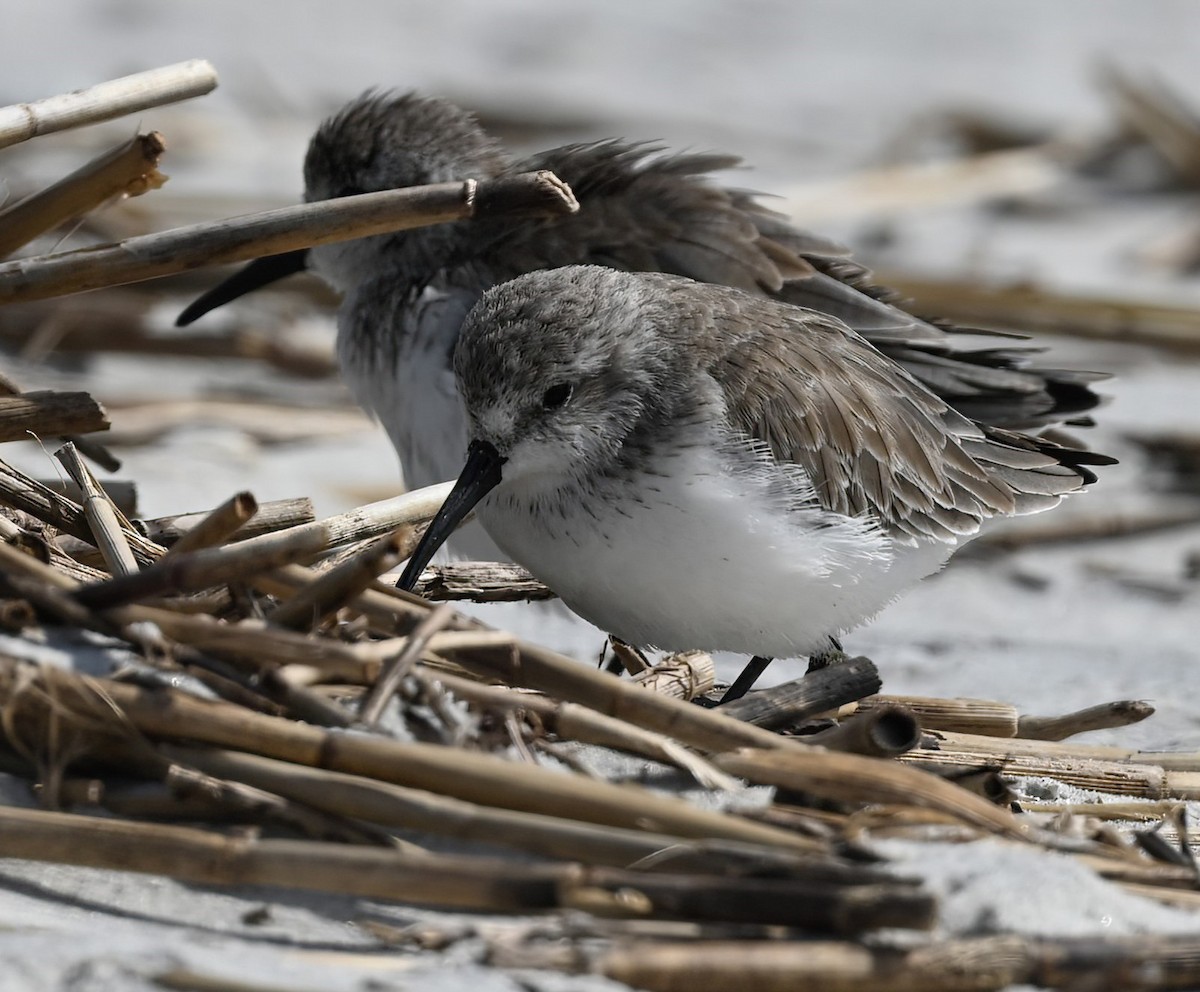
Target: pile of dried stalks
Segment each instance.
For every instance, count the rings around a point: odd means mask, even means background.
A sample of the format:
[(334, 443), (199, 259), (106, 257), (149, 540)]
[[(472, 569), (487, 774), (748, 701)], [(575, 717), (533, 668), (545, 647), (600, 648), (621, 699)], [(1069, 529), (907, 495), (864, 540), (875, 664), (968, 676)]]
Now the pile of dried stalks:
[[(1075, 733), (1143, 720), (1151, 710), (1131, 701), (1051, 718), (1024, 716), (1002, 703), (882, 696), (874, 665), (860, 658), (714, 710), (688, 701), (712, 689), (711, 660), (684, 655), (622, 679), (519, 640), (378, 580), (406, 558), (447, 489), (437, 486), (316, 522), (305, 499), (262, 505), (246, 492), (205, 514), (132, 520), (79, 456), (112, 460), (90, 435), (109, 426), (103, 409), (85, 393), (19, 393), (0, 398), (0, 438), (70, 436), (58, 454), (75, 487), (60, 493), (0, 461), (0, 623), (16, 645), (68, 627), (123, 645), (137, 663), (105, 679), (23, 660), (21, 650), (0, 651), (0, 764), (36, 785), (42, 809), (0, 808), (0, 856), (155, 873), (209, 885), (270, 884), (491, 913), (587, 912), (596, 941), (496, 946), (496, 964), (596, 972), (645, 988), (993, 989), (1016, 983), (1120, 988), (1200, 985), (1200, 939), (864, 941), (864, 934), (933, 928), (939, 907), (917, 879), (896, 877), (869, 849), (872, 837), (965, 840), (988, 836), (1062, 852), (1125, 887), (1168, 903), (1200, 908), (1200, 888), (1179, 801), (1200, 798), (1200, 754), (1159, 754), (1061, 743)], [(274, 250), (491, 209), (572, 210), (571, 192), (544, 174), (492, 193), (473, 183), (358, 197), (101, 248), (0, 264), (0, 301), (46, 297), (226, 259)], [(674, 793), (601, 775), (608, 750), (676, 768), (704, 791), (734, 797), (747, 783), (775, 787), (773, 802), (746, 811), (729, 802), (702, 807)], [(549, 593), (513, 565), (432, 568), (420, 587), (431, 599), (533, 599)], [(1014, 805), (1003, 778), (1039, 775), (1121, 797), (1148, 799), (1073, 807)], [(19, 241), (62, 220), (63, 184), (40, 208), (25, 207)], [(165, 71), (171, 98), (211, 86), (210, 69), (195, 63)], [(79, 213), (78, 189), (107, 164), (65, 184)], [(449, 839), (461, 847), (452, 857), (426, 847)], [(44, 115), (31, 104), (29, 135)], [(201, 77), (181, 89), (180, 71)]]

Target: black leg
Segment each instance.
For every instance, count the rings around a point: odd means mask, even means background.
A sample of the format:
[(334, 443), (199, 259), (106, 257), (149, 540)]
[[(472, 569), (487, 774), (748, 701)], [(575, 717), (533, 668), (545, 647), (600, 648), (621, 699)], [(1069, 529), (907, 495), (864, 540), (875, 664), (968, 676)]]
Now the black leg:
[(718, 705), (738, 699), (745, 695), (769, 665), (772, 659), (766, 657), (754, 656), (721, 698)]

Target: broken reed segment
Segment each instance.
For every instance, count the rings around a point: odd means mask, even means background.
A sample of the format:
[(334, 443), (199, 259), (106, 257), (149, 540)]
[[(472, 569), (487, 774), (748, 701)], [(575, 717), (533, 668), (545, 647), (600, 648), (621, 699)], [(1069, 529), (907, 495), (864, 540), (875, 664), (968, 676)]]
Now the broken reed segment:
[(205, 515), (175, 541), (160, 561), (167, 561), (186, 553), (224, 544), (248, 522), (258, 511), (258, 503), (252, 493), (244, 491), (234, 495)]
[(515, 862), (469, 855), (410, 854), (373, 847), (305, 841), (247, 839), (197, 829), (20, 809), (2, 809), (0, 817), (7, 855), (29, 859), (155, 873), (206, 885), (271, 885), (393, 900), (412, 904), (481, 911), (530, 913), (572, 907), (590, 896), (603, 898), (610, 915), (693, 919), (805, 927), (823, 932), (852, 933), (884, 927), (927, 928), (933, 924), (934, 897), (903, 885), (840, 886), (787, 878), (731, 878), (713, 874), (667, 875), (574, 864)]
[(1126, 132), (1136, 135), (1153, 148), (1173, 168), (1181, 182), (1191, 187), (1200, 186), (1200, 129), (1194, 111), (1178, 93), (1171, 90), (1161, 78), (1151, 77), (1138, 80), (1111, 61), (1100, 65), (1099, 81), (1109, 97), (1119, 123)]
[(579, 206), (567, 185), (547, 171), (493, 179), (445, 183), (355, 195), (273, 210), (222, 221), (199, 224), (75, 251), (20, 259), (0, 264), (0, 304), (22, 302), (148, 280), (202, 266), (241, 261), (352, 239), (486, 215), (509, 213), (518, 216), (558, 215), (576, 212)]
[(217, 86), (217, 72), (207, 60), (195, 59), (142, 72), (97, 84), (84, 89), (32, 102), (0, 107), (0, 149), (38, 136), (109, 120), (148, 109), (205, 95)]
[(0, 258), (7, 257), (39, 236), (120, 196), (137, 196), (162, 186), (167, 178), (156, 170), (165, 148), (165, 140), (159, 132), (149, 132), (135, 137), (112, 148), (54, 184), (30, 195), (0, 212)]
[(0, 442), (29, 440), (33, 437), (48, 437), (66, 434), (81, 434), (107, 430), (111, 425), (105, 409), (87, 392), (36, 391), (0, 397)]
[(850, 715), (831, 728), (803, 737), (805, 741), (832, 750), (884, 758), (896, 757), (913, 749), (921, 742), (921, 726), (913, 712), (907, 708), (896, 704), (888, 704)]

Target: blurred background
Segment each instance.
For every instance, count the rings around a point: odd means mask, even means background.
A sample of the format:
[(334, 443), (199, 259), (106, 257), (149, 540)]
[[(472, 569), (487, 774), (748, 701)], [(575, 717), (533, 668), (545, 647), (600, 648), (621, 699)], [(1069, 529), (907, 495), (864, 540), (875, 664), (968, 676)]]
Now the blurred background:
[[(1036, 332), (1059, 364), (1116, 373), (1084, 442), (1123, 459), (1088, 495), (977, 545), (846, 643), (879, 663), (888, 691), (991, 696), (1054, 712), (1119, 697), (1150, 698), (1160, 715), (1120, 740), (1158, 746), (1200, 746), (1200, 713), (1186, 691), (1200, 681), (1200, 73), (1200, 6), (1185, 0), (1078, 0), (959, 3), (952, 0), (601, 3), (525, 0), (283, 2), (76, 0), (11, 6), (0, 45), (0, 104), (29, 101), (186, 58), (210, 59), (222, 84), (206, 98), (0, 150), (0, 179), (8, 203), (52, 181), (139, 129), (164, 133), (166, 187), (105, 208), (30, 250), (63, 249), (296, 202), (304, 147), (319, 120), (367, 87), (419, 89), (461, 102), (518, 151), (607, 136), (661, 140), (670, 147), (737, 152), (751, 168), (727, 176), (730, 183), (771, 193), (797, 222), (846, 242), (888, 282), (950, 318)], [(215, 272), (0, 311), (2, 365), (24, 388), (88, 388), (112, 413), (112, 440), (144, 517), (209, 508), (241, 488), (263, 499), (311, 495), (321, 515), (394, 493), (400, 485), (392, 448), (350, 401), (332, 364), (333, 302), (313, 281), (255, 297), (182, 333), (170, 326), (180, 307), (224, 274)], [(495, 616), (584, 656), (596, 654), (599, 636), (538, 626), (545, 621), (515, 608)], [(58, 472), (47, 450), (10, 444), (4, 456), (39, 478)], [(799, 673), (779, 663), (776, 680)]]

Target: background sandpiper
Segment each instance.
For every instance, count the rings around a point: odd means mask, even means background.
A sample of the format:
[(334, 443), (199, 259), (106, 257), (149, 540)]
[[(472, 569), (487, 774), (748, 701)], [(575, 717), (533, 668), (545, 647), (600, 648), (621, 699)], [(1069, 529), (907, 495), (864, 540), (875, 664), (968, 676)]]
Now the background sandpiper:
[(971, 422), (836, 318), (727, 288), (664, 275), (635, 275), (597, 267), (568, 267), (526, 275), (490, 291), (468, 316), (455, 354), (455, 373), (467, 410), (471, 440), (466, 468), (403, 574), (408, 589), (458, 521), (473, 509), (500, 548), (553, 588), (575, 612), (629, 643), (673, 650), (727, 650), (756, 655), (755, 673), (769, 656), (824, 655), (839, 635), (874, 615), (910, 585), (936, 570), (992, 518), (1039, 512), (1096, 479), (1085, 466), (1113, 459)]

